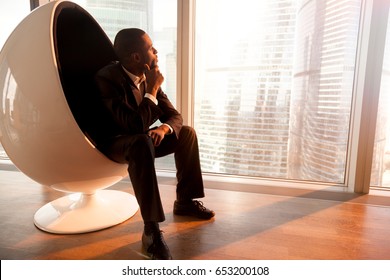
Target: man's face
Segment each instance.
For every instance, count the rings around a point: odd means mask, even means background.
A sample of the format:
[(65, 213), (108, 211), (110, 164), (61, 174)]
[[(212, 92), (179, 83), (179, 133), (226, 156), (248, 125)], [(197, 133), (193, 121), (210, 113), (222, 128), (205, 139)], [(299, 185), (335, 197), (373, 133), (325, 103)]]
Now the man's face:
[(153, 46), (152, 40), (150, 38), (146, 33), (142, 37), (143, 45), (141, 48), (140, 56), (141, 58), (140, 64), (143, 65), (147, 64), (150, 68), (151, 69), (156, 66), (158, 62), (157, 51)]

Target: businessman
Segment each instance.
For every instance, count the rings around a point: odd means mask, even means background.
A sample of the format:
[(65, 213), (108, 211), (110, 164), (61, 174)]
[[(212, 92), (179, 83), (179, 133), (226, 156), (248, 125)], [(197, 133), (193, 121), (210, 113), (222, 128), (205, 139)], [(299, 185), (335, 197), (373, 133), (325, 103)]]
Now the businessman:
[[(191, 127), (183, 125), (183, 120), (181, 115), (173, 106), (161, 88), (164, 78), (159, 69), (157, 51), (154, 47), (151, 38), (142, 29), (131, 28), (118, 31), (114, 41), (114, 49), (118, 60), (102, 68), (96, 75), (96, 82), (105, 108), (112, 121), (111, 130), (99, 144), (99, 149), (114, 161), (128, 164), (128, 171), (144, 223), (144, 229), (142, 237), (143, 248), (151, 259), (173, 259), (158, 224), (164, 221), (165, 217), (159, 191), (154, 162), (156, 157), (160, 157), (173, 153), (177, 171), (176, 199), (173, 206), (173, 214), (179, 215), (193, 216), (200, 219), (213, 219), (215, 212), (207, 208), (198, 199), (204, 197), (204, 189), (199, 157), (198, 141), (195, 130)], [(153, 126), (158, 119), (161, 125)]]

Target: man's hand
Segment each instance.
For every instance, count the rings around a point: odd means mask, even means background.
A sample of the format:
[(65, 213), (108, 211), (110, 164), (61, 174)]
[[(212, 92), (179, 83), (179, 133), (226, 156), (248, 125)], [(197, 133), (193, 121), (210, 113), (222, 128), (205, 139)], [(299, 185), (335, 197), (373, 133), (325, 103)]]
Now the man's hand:
[(169, 127), (165, 125), (162, 125), (154, 129), (148, 131), (148, 134), (152, 139), (154, 146), (159, 146), (161, 142), (164, 138), (167, 133), (169, 133)]
[(149, 65), (145, 64), (145, 73), (146, 81), (147, 85), (146, 92), (156, 97), (158, 89), (159, 89), (164, 80), (164, 78), (162, 74), (159, 70), (158, 64), (150, 68)]

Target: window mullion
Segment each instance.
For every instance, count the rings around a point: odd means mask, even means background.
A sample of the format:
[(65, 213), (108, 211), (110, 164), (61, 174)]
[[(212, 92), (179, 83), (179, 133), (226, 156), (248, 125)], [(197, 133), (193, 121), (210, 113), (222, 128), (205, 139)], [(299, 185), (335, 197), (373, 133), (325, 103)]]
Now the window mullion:
[(32, 10), (38, 7), (48, 3), (51, 1), (49, 0), (30, 0), (30, 9)]
[(195, 14), (195, 0), (178, 0), (177, 3), (178, 11), (177, 36), (178, 40), (177, 45), (177, 105), (183, 116), (184, 123), (188, 125), (193, 125), (193, 103), (194, 82), (193, 84), (194, 76), (194, 36)]
[(372, 0), (365, 1), (363, 9), (364, 13), (361, 25), (360, 38), (360, 42), (357, 65), (358, 65), (355, 77), (355, 95), (351, 127), (350, 148), (350, 159), (348, 171), (347, 183), (349, 190), (358, 193), (369, 193), (372, 159), (374, 146), (376, 122), (382, 69), (386, 30), (388, 15), (388, 1)]

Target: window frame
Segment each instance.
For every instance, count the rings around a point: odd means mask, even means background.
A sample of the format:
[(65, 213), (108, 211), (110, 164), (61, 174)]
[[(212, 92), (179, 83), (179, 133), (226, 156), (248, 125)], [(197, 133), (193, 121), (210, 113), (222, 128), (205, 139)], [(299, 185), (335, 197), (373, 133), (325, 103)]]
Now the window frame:
[(354, 86), (354, 97), (351, 116), (350, 137), (350, 145), (347, 169), (346, 184), (350, 192), (363, 193), (369, 193), (373, 152), (374, 148), (375, 134), (380, 87), (383, 61), (390, 0), (365, 0), (362, 7), (361, 26), (359, 32), (359, 37), (357, 59)]
[(194, 85), (195, 47), (195, 10), (196, 0), (177, 0), (178, 13), (177, 26), (177, 43), (178, 41), (177, 50), (177, 94), (176, 98), (177, 108), (181, 113), (183, 117), (184, 124), (193, 126), (194, 120)]

